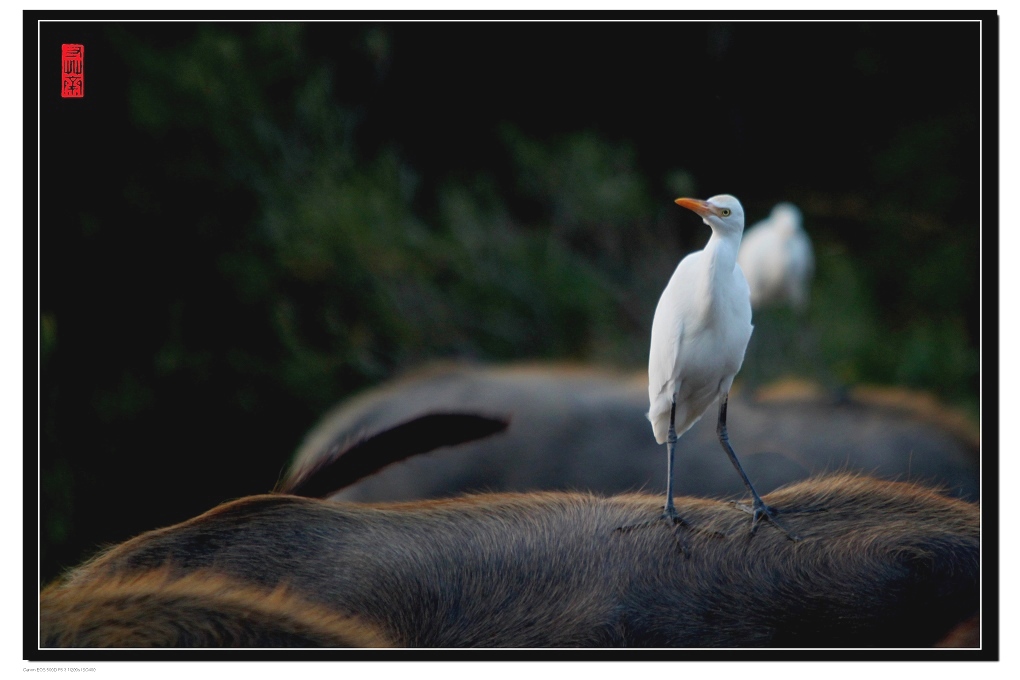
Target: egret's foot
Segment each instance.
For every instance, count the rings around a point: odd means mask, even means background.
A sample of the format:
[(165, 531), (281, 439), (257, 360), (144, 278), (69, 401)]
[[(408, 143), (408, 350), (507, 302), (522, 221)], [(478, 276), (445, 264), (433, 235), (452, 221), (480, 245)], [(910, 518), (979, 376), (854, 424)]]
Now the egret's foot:
[(733, 502), (734, 507), (752, 515), (750, 535), (755, 534), (761, 521), (766, 519), (779, 529), (785, 533), (790, 540), (797, 541), (801, 540), (799, 536), (786, 527), (777, 517), (780, 511), (765, 504), (757, 495), (753, 500), (753, 505), (749, 506), (743, 503), (737, 502)]
[(664, 523), (672, 529), (672, 535), (677, 545), (678, 550), (686, 557), (690, 557), (685, 541), (679, 536), (678, 528), (682, 526), (693, 530), (695, 527), (679, 515), (674, 508), (666, 508), (658, 518), (644, 522), (617, 527), (613, 532), (627, 532), (635, 529), (659, 525)]

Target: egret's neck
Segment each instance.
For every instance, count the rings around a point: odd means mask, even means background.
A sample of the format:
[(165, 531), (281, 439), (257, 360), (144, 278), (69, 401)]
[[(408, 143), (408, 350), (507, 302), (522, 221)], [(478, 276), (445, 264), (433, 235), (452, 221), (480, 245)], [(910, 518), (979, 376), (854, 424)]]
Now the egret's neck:
[(734, 268), (736, 264), (740, 241), (740, 234), (734, 234), (724, 235), (714, 230), (704, 250), (709, 259), (710, 285), (714, 286), (718, 284), (728, 284), (732, 278)]

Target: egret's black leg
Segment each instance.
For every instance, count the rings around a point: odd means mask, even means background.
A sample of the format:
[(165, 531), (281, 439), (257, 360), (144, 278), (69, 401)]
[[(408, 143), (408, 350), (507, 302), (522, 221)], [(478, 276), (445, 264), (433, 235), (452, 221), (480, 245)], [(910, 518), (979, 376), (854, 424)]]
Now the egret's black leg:
[(667, 483), (666, 502), (661, 519), (670, 519), (674, 523), (686, 523), (677, 513), (674, 506), (673, 485), (673, 471), (677, 438), (675, 430), (675, 396), (671, 403), (670, 420), (667, 441), (668, 454), (667, 473)]
[[(666, 520), (671, 526), (682, 525), (689, 527), (692, 526), (678, 514), (674, 506), (673, 489), (673, 470), (677, 437), (675, 429), (675, 395), (671, 403), (670, 420), (667, 441), (668, 453), (666, 502), (663, 512), (657, 519), (636, 524), (618, 527), (616, 531), (629, 531), (641, 527), (650, 526)], [(686, 546), (674, 530), (674, 537), (680, 550), (685, 556), (689, 556)]]
[(721, 399), (717, 428), (717, 432), (720, 442), (743, 481), (752, 496), (753, 507), (748, 507), (742, 504), (736, 504), (736, 506), (752, 515), (751, 534), (755, 533), (762, 518), (767, 519), (784, 532), (792, 540), (799, 540), (798, 536), (793, 533), (776, 518), (776, 511), (764, 503), (750, 481), (742, 467), (729, 441), (726, 423), (728, 392)]

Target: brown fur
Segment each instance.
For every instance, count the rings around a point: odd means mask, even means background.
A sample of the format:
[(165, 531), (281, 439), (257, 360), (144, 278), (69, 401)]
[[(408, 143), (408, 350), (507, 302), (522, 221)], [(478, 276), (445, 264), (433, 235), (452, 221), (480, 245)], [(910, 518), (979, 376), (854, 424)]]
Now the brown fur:
[[(859, 385), (849, 389), (849, 398), (854, 402), (872, 408), (901, 413), (905, 417), (913, 418), (945, 431), (975, 449), (980, 446), (980, 433), (977, 424), (961, 411), (947, 407), (929, 393), (895, 386)], [(786, 378), (756, 390), (754, 397), (759, 402), (793, 403), (800, 402), (822, 402), (831, 398), (818, 383)]]
[(942, 496), (922, 486), (844, 475), (805, 481), (765, 496), (802, 540), (794, 543), (770, 525), (749, 536), (749, 516), (725, 502), (678, 497), (676, 509), (699, 529), (677, 531), (690, 556), (680, 553), (671, 530), (665, 523), (623, 532), (614, 529), (659, 516), (662, 498), (635, 494), (607, 498), (575, 493), (489, 494), (442, 500), (370, 505), (340, 503), (279, 495), (254, 496), (227, 503), (185, 523), (137, 536), (71, 572), (56, 589), (73, 592), (116, 577), (164, 567), (176, 576), (209, 569), (265, 590), (285, 584), (295, 593), (342, 616), (355, 615), (379, 627), (399, 646), (572, 647), (576, 646), (791, 647), (835, 646), (900, 647), (931, 646), (978, 607), (979, 512), (976, 505)]
[(981, 645), (981, 634), (980, 617), (975, 615), (956, 626), (941, 640), (934, 647), (947, 648), (979, 648)]
[(341, 615), (323, 606), (313, 604), (282, 585), (270, 589), (251, 585), (213, 571), (200, 570), (174, 574), (168, 569), (156, 569), (93, 580), (74, 588), (51, 587), (42, 592), (40, 612), (40, 643), (42, 647), (360, 647), (386, 647), (391, 646), (379, 630), (355, 618)]

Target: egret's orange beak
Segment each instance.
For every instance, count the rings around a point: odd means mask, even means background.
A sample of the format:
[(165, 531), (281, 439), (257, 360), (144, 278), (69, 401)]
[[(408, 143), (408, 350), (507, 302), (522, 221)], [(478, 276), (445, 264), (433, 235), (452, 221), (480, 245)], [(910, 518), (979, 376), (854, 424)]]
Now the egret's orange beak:
[(687, 198), (677, 198), (675, 203), (696, 213), (704, 219), (710, 215), (719, 216), (716, 208), (707, 202), (702, 200)]

